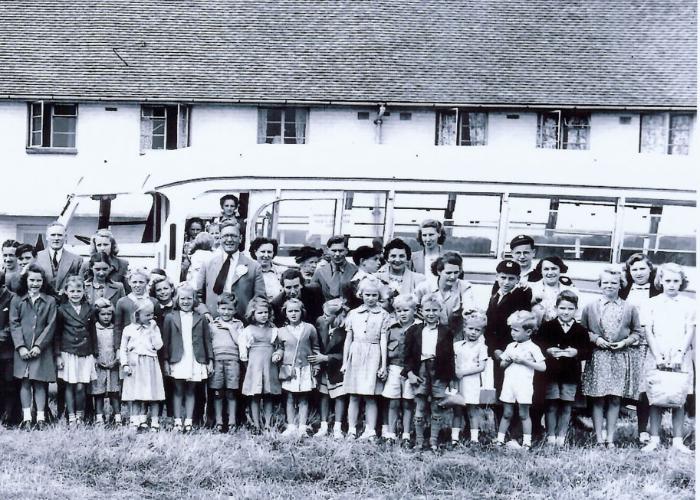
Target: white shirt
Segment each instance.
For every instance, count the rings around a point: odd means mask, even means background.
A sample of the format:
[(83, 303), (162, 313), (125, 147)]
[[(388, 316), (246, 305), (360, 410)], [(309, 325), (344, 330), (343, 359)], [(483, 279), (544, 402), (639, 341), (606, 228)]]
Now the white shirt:
[(53, 263), (54, 254), (56, 257), (56, 262), (60, 263), (63, 251), (63, 247), (62, 249), (56, 250), (49, 249), (49, 255), (51, 263)]
[(435, 358), (436, 353), (437, 335), (438, 333), (437, 326), (424, 325), (422, 332), (421, 357), (421, 361), (428, 359)]
[[(240, 252), (237, 251), (231, 254), (231, 259), (227, 277), (225, 284), (224, 289), (230, 291), (234, 283), (234, 280), (236, 276), (236, 268), (238, 264), (240, 256)], [(221, 252), (223, 256), (222, 266), (228, 256), (222, 249)]]

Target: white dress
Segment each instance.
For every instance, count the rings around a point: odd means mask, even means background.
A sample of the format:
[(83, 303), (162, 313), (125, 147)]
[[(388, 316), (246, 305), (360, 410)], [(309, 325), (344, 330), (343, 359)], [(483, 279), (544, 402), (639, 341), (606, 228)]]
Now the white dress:
[(206, 365), (197, 362), (193, 352), (192, 333), (193, 316), (192, 312), (187, 312), (179, 311), (181, 322), (181, 329), (183, 349), (182, 357), (178, 362), (170, 364), (170, 376), (176, 379), (185, 380), (191, 382), (200, 382), (207, 378), (207, 369)]

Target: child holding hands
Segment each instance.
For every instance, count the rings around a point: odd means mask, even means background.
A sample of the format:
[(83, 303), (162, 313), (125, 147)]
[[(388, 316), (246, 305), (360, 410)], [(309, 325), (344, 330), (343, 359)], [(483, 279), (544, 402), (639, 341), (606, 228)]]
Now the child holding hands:
[[(319, 368), (310, 364), (308, 357), (319, 354), (319, 345), (316, 329), (310, 324), (302, 321), (305, 314), (305, 309), (301, 300), (293, 298), (287, 300), (282, 307), (282, 311), (286, 318), (287, 324), (278, 330), (278, 344), (283, 351), (282, 363), (280, 370), (280, 378), (282, 382), (282, 389), (286, 397), (286, 405), (287, 427), (282, 436), (289, 436), (298, 435), (302, 437), (306, 436), (307, 430), (308, 403), (309, 394), (317, 386), (315, 377)], [(298, 404), (298, 415), (299, 419), (298, 428), (295, 422), (295, 403)]]
[(134, 313), (133, 322), (125, 327), (122, 333), (119, 357), (124, 377), (122, 396), (123, 400), (129, 402), (130, 416), (130, 426), (143, 430), (148, 429), (146, 413), (148, 408), (151, 416), (151, 432), (157, 432), (160, 427), (158, 420), (159, 402), (165, 399), (162, 374), (158, 361), (157, 352), (163, 345), (161, 335), (154, 319), (154, 305), (148, 300), (139, 303)]
[(537, 318), (534, 313), (527, 311), (515, 311), (508, 319), (513, 342), (508, 345), (500, 357), (500, 365), (504, 372), (503, 384), (499, 400), (504, 403), (502, 415), (495, 444), (502, 447), (505, 443), (505, 435), (509, 428), (516, 403), (523, 430), (523, 439), (522, 448), (527, 449), (531, 448), (532, 433), (532, 424), (529, 411), (533, 396), (533, 380), (535, 371), (544, 372), (546, 368), (545, 359), (540, 349), (530, 338), (537, 326)]
[(91, 382), (90, 393), (94, 398), (95, 404), (95, 423), (99, 425), (104, 423), (104, 398), (108, 396), (112, 410), (112, 417), (115, 425), (122, 425), (121, 412), (119, 370), (119, 359), (117, 353), (117, 345), (115, 338), (113, 321), (114, 317), (114, 308), (111, 302), (106, 298), (97, 298), (94, 305), (96, 341), (96, 379)]

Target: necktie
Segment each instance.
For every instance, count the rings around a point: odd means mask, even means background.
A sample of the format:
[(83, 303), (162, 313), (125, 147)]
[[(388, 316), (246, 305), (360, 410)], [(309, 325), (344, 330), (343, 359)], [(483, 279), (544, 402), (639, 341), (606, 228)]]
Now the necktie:
[(330, 285), (330, 292), (333, 297), (339, 297), (341, 293), (341, 288), (342, 268), (336, 264), (332, 264), (332, 275)]
[(54, 273), (56, 273), (58, 268), (57, 252), (53, 252), (52, 263), (52, 269)]
[(229, 270), (231, 263), (231, 254), (227, 254), (227, 257), (223, 264), (221, 269), (216, 278), (213, 288), (213, 292), (218, 295), (220, 295), (223, 293), (225, 284), (227, 279)]

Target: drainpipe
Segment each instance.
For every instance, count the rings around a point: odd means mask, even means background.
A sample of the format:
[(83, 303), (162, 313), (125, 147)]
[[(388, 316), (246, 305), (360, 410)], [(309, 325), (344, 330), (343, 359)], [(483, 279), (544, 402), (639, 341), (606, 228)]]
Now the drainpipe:
[(382, 129), (383, 117), (386, 112), (386, 104), (380, 104), (378, 112), (376, 117), (374, 121), (375, 127), (375, 144), (382, 144)]

